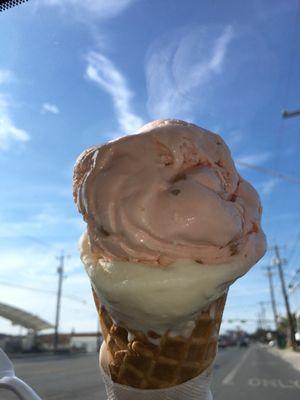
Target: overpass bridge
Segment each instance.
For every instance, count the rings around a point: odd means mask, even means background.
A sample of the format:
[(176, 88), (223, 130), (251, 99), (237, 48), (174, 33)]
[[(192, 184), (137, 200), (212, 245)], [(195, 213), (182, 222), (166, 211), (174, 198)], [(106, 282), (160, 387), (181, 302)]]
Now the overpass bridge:
[(37, 316), (33, 314), (21, 309), (4, 303), (0, 303), (0, 316), (11, 321), (13, 325), (18, 325), (32, 331), (37, 332), (48, 329), (55, 328), (52, 324)]

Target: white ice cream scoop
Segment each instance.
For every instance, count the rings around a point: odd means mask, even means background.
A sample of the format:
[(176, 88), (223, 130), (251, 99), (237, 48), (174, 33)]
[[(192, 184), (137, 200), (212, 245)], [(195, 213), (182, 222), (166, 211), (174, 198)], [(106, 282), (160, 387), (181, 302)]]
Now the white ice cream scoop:
[(2, 349), (0, 349), (0, 389), (2, 388), (10, 390), (18, 396), (20, 400), (42, 400), (27, 384), (17, 377), (16, 377), (13, 364)]

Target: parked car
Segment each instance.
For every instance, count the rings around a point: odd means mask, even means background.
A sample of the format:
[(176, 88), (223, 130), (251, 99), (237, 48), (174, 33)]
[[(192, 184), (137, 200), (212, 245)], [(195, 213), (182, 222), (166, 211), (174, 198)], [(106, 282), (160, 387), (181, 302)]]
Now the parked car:
[(219, 338), (218, 344), (219, 348), (227, 348), (228, 346), (228, 340), (225, 338), (227, 337), (221, 336)]

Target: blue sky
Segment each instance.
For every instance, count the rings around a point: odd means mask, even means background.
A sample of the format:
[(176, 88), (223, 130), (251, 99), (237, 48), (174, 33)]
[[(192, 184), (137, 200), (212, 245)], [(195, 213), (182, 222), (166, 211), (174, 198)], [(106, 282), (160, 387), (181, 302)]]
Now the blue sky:
[[(55, 299), (53, 293), (41, 293), (8, 286), (14, 284), (55, 292), (57, 284), (57, 257), (63, 249), (70, 257), (65, 264), (64, 295), (77, 296), (77, 301), (63, 296), (61, 326), (62, 331), (90, 331), (96, 329), (97, 324), (88, 281), (78, 256), (77, 241), (85, 227), (74, 206), (71, 193), (72, 168), (77, 156), (88, 146), (130, 133), (143, 124), (157, 118), (182, 118), (221, 134), (229, 145), (241, 174), (258, 189), (264, 208), (263, 224), (270, 246), (276, 242), (282, 246), (282, 254), (290, 262), (285, 266), (288, 282), (299, 267), (300, 246), (295, 247), (300, 224), (299, 185), (245, 167), (243, 163), (276, 170), (295, 178), (300, 178), (300, 118), (281, 119), (281, 109), (300, 109), (300, 49), (299, 45), (300, 27), (295, 30), (296, 0), (285, 2), (277, 0), (220, 1), (172, 0), (89, 0), (84, 2), (77, 0), (33, 0), (0, 14), (0, 173), (2, 185), (0, 208), (0, 301), (26, 309), (50, 321), (54, 321)], [(237, 325), (225, 321), (232, 318), (257, 319), (258, 301), (269, 301), (267, 281), (260, 267), (271, 263), (274, 255), (269, 251), (262, 261), (232, 287), (227, 304), (223, 330)], [(19, 332), (7, 321), (0, 318), (0, 332)], [(275, 281), (279, 310), (285, 312), (277, 275)], [(248, 330), (256, 329), (256, 322), (249, 321), (245, 326)], [(266, 303), (267, 317), (272, 318), (270, 305)], [(291, 300), (295, 309), (297, 299), (294, 293)]]

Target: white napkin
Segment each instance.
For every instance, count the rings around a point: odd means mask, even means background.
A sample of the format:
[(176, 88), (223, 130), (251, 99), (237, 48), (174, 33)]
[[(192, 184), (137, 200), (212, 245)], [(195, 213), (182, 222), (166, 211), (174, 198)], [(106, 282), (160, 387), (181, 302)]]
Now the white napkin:
[(109, 376), (109, 372), (106, 361), (106, 346), (103, 341), (100, 351), (100, 368), (107, 392), (108, 400), (213, 400), (210, 389), (211, 373), (210, 369), (198, 376), (182, 384), (169, 388), (164, 389), (146, 390), (133, 388), (129, 386), (114, 383)]

